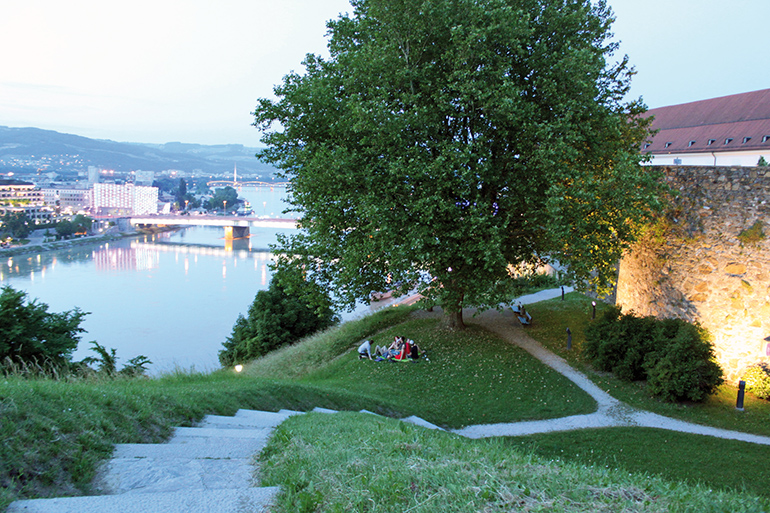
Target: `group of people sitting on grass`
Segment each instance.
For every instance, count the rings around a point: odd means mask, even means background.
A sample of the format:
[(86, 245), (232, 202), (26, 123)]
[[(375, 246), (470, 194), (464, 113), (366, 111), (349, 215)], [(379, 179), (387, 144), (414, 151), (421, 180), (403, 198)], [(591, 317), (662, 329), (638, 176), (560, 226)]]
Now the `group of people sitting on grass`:
[(393, 343), (388, 347), (377, 345), (372, 353), (371, 340), (366, 340), (358, 347), (359, 358), (381, 361), (389, 360), (396, 361), (401, 361), (416, 360), (420, 358), (420, 350), (416, 342), (401, 336), (395, 336)]

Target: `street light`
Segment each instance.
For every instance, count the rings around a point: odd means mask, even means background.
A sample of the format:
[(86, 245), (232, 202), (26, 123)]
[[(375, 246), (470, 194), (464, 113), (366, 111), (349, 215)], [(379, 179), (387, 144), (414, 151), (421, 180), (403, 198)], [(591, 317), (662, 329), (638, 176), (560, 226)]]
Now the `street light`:
[(224, 208), (223, 207), (224, 212), (223, 215), (226, 215), (226, 206), (227, 200), (223, 200)]

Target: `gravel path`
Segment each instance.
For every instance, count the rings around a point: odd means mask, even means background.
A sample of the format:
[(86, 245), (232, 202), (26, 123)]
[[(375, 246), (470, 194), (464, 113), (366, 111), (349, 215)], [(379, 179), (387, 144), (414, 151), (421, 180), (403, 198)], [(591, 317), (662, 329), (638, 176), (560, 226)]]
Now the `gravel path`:
[[(571, 367), (564, 359), (549, 351), (526, 333), (526, 329), (519, 325), (510, 309), (503, 312), (489, 310), (473, 317), (474, 310), (468, 310), (465, 318), (469, 324), (478, 324), (493, 332), (505, 340), (522, 348), (547, 365), (565, 376), (596, 400), (598, 405), (597, 411), (591, 414), (579, 415), (547, 420), (492, 424), (472, 425), (452, 432), (471, 438), (482, 438), (500, 436), (517, 436), (548, 432), (593, 428), (624, 426), (649, 427), (736, 440), (765, 445), (770, 445), (770, 437), (744, 433), (690, 423), (631, 407), (614, 398), (591, 381), (587, 376)], [(518, 298), (524, 305), (561, 296), (561, 289), (554, 289)], [(440, 309), (436, 308), (430, 315), (440, 316)], [(565, 292), (569, 292), (573, 289), (565, 287)]]

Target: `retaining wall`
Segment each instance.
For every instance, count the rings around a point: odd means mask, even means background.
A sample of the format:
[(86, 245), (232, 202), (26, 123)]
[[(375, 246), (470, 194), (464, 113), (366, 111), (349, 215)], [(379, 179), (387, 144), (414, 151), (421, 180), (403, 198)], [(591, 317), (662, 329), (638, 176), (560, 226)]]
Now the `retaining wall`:
[[(770, 363), (770, 259), (770, 167), (702, 167), (680, 166), (676, 167), (659, 167), (666, 182), (675, 192), (667, 201), (666, 217), (622, 258), (620, 265), (616, 301), (624, 310), (662, 318), (675, 317), (698, 322), (709, 330), (716, 347), (717, 356), (729, 382), (738, 382), (747, 366), (761, 362)], [(762, 223), (765, 236), (758, 236), (757, 221)]]

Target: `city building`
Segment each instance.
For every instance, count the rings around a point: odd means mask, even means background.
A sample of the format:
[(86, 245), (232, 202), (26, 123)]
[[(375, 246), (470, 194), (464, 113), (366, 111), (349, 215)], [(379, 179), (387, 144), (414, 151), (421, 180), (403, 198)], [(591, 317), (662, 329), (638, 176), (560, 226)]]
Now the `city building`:
[(89, 209), (92, 195), (90, 189), (67, 186), (51, 186), (42, 188), (45, 204), (55, 210), (62, 212), (76, 213), (80, 210)]
[(6, 180), (0, 180), (0, 216), (11, 213), (23, 212), (29, 220), (37, 224), (49, 222), (51, 220), (52, 210), (45, 205), (43, 192), (32, 183), (16, 180)]
[(770, 163), (770, 89), (756, 91), (649, 110), (644, 116), (655, 116), (651, 127), (658, 132), (643, 146), (641, 151), (652, 155), (651, 165), (744, 166), (756, 166), (762, 156)]
[(133, 184), (109, 184), (95, 183), (92, 188), (91, 201), (91, 212), (96, 216), (107, 215), (117, 216), (126, 215), (141, 215), (157, 213), (158, 205), (158, 187), (137, 186)]

